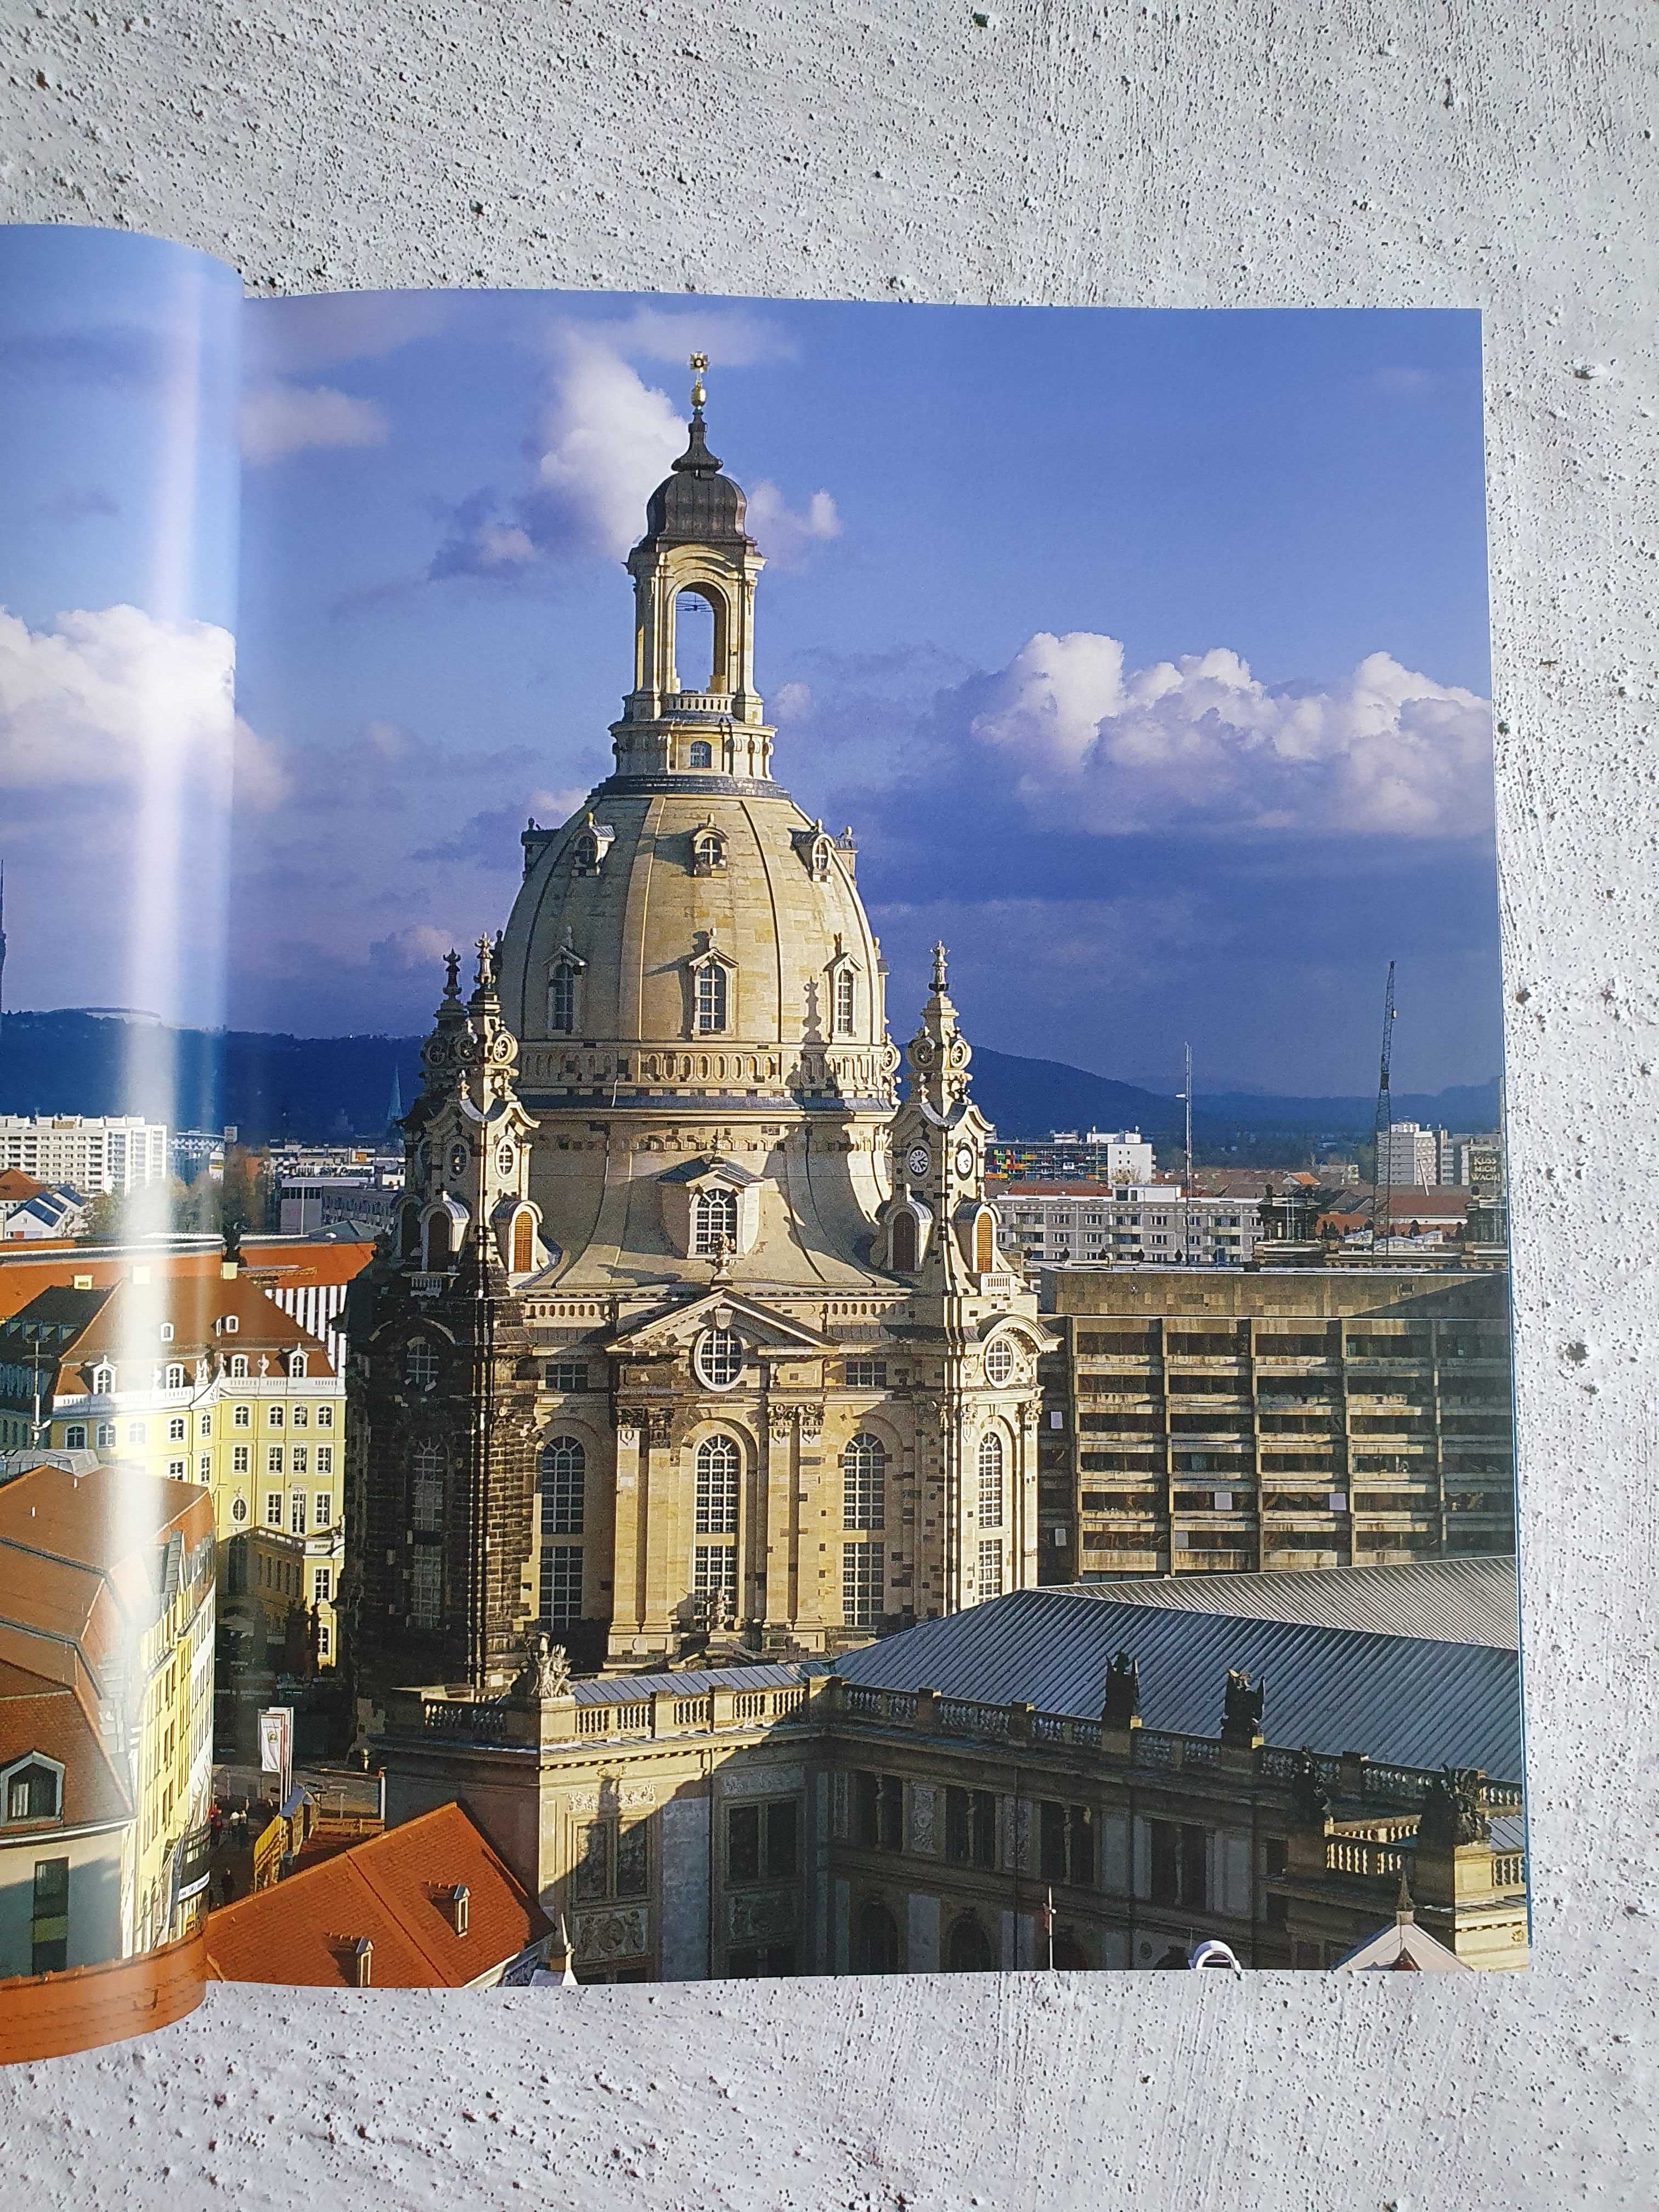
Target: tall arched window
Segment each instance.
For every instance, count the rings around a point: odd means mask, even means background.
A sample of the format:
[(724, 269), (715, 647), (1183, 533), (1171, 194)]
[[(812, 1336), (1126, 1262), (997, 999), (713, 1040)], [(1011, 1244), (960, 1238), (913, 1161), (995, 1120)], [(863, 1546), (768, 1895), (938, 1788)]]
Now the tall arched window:
[(952, 1924), (947, 1942), (945, 1963), (946, 1971), (954, 1972), (992, 1971), (994, 1962), (990, 1938), (978, 1918), (972, 1912), (964, 1912)]
[(511, 1268), (514, 1274), (530, 1273), (533, 1266), (533, 1221), (528, 1211), (520, 1211), (514, 1218), (513, 1230)]
[(855, 1015), (855, 987), (854, 973), (850, 968), (842, 968), (836, 973), (834, 981), (834, 1030), (838, 1037), (849, 1038), (854, 1035)]
[(695, 741), (690, 747), (689, 765), (691, 769), (710, 769), (713, 765), (712, 744), (706, 741)]
[(447, 1268), (451, 1256), (451, 1224), (447, 1213), (439, 1212), (433, 1214), (428, 1221), (426, 1234), (426, 1264), (428, 1271), (434, 1272)]
[(420, 1245), (419, 1207), (411, 1204), (404, 1206), (401, 1211), (400, 1255), (404, 1260), (412, 1260), (418, 1255)]
[(692, 1251), (696, 1256), (715, 1257), (723, 1238), (734, 1252), (738, 1243), (738, 1203), (736, 1193), (723, 1189), (707, 1189), (695, 1194), (692, 1208)]
[(726, 972), (717, 961), (708, 959), (696, 970), (696, 1000), (695, 1026), (699, 1034), (724, 1034), (727, 1021), (727, 988)]
[(291, 1379), (304, 1379), (307, 1370), (307, 1358), (303, 1352), (295, 1352), (289, 1355), (288, 1362), (288, 1374)]
[(859, 1914), (856, 1948), (856, 1971), (872, 1973), (890, 1973), (900, 1971), (899, 1929), (892, 1912), (877, 1899), (864, 1901)]
[(548, 1027), (550, 1034), (572, 1034), (576, 1027), (576, 987), (575, 972), (570, 965), (562, 963), (553, 969), (549, 984), (548, 1011)]
[(1002, 1436), (993, 1430), (981, 1437), (978, 1451), (978, 1516), (981, 1528), (997, 1528), (1002, 1525), (1004, 1509), (1004, 1448)]
[(443, 1527), (446, 1456), (443, 1446), (434, 1443), (417, 1444), (411, 1457), (410, 1524), (417, 1535), (439, 1534)]
[(167, 1365), (165, 1374), (165, 1387), (169, 1389), (179, 1389), (186, 1387), (186, 1371), (182, 1364), (174, 1363)]
[(917, 1227), (915, 1217), (906, 1209), (896, 1215), (893, 1221), (890, 1244), (893, 1270), (901, 1273), (914, 1272), (917, 1266)]
[(975, 1231), (975, 1271), (982, 1274), (992, 1271), (994, 1264), (994, 1220), (988, 1210), (982, 1210), (976, 1219)]
[(859, 1432), (846, 1445), (841, 1455), (844, 1492), (844, 1524), (848, 1528), (878, 1530), (884, 1528), (884, 1491), (887, 1454), (878, 1437), (867, 1432)]
[(698, 1534), (735, 1534), (737, 1529), (741, 1461), (740, 1449), (733, 1438), (719, 1434), (705, 1438), (697, 1448), (696, 1462), (695, 1526)]
[(550, 1439), (538, 1455), (543, 1536), (583, 1534), (584, 1525), (586, 1454), (581, 1442), (572, 1435), (559, 1435)]

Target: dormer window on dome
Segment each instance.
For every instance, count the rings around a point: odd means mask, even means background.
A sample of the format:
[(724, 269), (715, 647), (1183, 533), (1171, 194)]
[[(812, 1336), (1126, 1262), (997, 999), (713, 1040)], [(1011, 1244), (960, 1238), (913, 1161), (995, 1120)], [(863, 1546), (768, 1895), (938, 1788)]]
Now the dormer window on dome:
[(725, 872), (727, 865), (727, 844), (724, 833), (712, 823), (704, 823), (693, 833), (692, 844), (693, 872), (699, 877), (705, 877)]
[(596, 877), (602, 872), (605, 856), (615, 840), (614, 826), (597, 823), (591, 811), (585, 817), (583, 826), (574, 840), (572, 849), (573, 872), (578, 876)]
[(826, 883), (830, 881), (834, 846), (821, 821), (815, 822), (811, 830), (795, 833), (794, 844), (813, 882)]
[(580, 984), (586, 963), (574, 951), (571, 929), (567, 926), (563, 941), (549, 963), (547, 979), (547, 1029), (550, 1035), (574, 1035), (579, 1028)]

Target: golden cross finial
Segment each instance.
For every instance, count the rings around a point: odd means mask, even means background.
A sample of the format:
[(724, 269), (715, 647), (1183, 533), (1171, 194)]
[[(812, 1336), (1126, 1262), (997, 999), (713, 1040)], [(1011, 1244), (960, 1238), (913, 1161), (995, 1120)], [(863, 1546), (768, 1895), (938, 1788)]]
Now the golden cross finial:
[(708, 366), (708, 356), (702, 352), (694, 352), (690, 356), (688, 363), (694, 378), (690, 396), (690, 402), (694, 411), (701, 412), (707, 398), (702, 379)]

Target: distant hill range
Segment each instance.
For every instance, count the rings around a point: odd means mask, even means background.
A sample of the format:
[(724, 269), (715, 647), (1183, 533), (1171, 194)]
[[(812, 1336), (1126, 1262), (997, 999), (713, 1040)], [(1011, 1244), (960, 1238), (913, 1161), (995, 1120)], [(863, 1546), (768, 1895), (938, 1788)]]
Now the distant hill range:
[[(176, 1029), (118, 1012), (64, 1011), (8, 1013), (0, 1025), (0, 1113), (139, 1114), (206, 1130), (235, 1123), (245, 1143), (287, 1137), (304, 1143), (380, 1134), (386, 1127), (395, 1073), (406, 1109), (420, 1087), (420, 1038), (366, 1035), (327, 1038)], [(1054, 1061), (1010, 1055), (981, 1047), (974, 1051), (975, 1097), (1004, 1137), (1041, 1134), (1054, 1129), (1137, 1127), (1152, 1139), (1179, 1139), (1183, 1115), (1179, 1099)], [(1210, 1096), (1196, 1090), (1194, 1133), (1208, 1152), (1260, 1139), (1356, 1138), (1370, 1133), (1375, 1101), (1368, 1097), (1299, 1097), (1235, 1092)], [(1431, 1094), (1395, 1093), (1394, 1118), (1460, 1130), (1484, 1130), (1497, 1125), (1497, 1080)]]

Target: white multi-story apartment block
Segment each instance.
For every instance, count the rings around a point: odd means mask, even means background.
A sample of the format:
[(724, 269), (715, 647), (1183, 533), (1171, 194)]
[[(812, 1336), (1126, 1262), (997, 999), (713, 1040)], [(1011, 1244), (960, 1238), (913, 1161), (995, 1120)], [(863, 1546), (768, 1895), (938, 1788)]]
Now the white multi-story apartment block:
[(1019, 1177), (1057, 1181), (1088, 1177), (1099, 1182), (1127, 1187), (1151, 1183), (1156, 1172), (1153, 1146), (1135, 1129), (1109, 1131), (1092, 1128), (1084, 1132), (1057, 1131), (1044, 1139), (1000, 1140), (988, 1148), (993, 1170)]
[(166, 1180), (169, 1171), (169, 1135), (166, 1124), (149, 1122), (138, 1116), (41, 1116), (0, 1115), (0, 1169), (14, 1168), (46, 1185), (67, 1184), (87, 1197), (101, 1192), (123, 1194)]
[(1057, 1184), (1033, 1182), (988, 1186), (988, 1194), (998, 1213), (1003, 1249), (1031, 1264), (1128, 1263), (1237, 1265), (1249, 1259), (1261, 1232), (1258, 1199), (1188, 1197), (1181, 1185), (1169, 1183), (1103, 1186), (1087, 1183)]
[(1455, 1147), (1445, 1131), (1425, 1128), (1414, 1121), (1391, 1122), (1382, 1139), (1382, 1154), (1378, 1163), (1378, 1179), (1395, 1188), (1431, 1187), (1456, 1182)]

